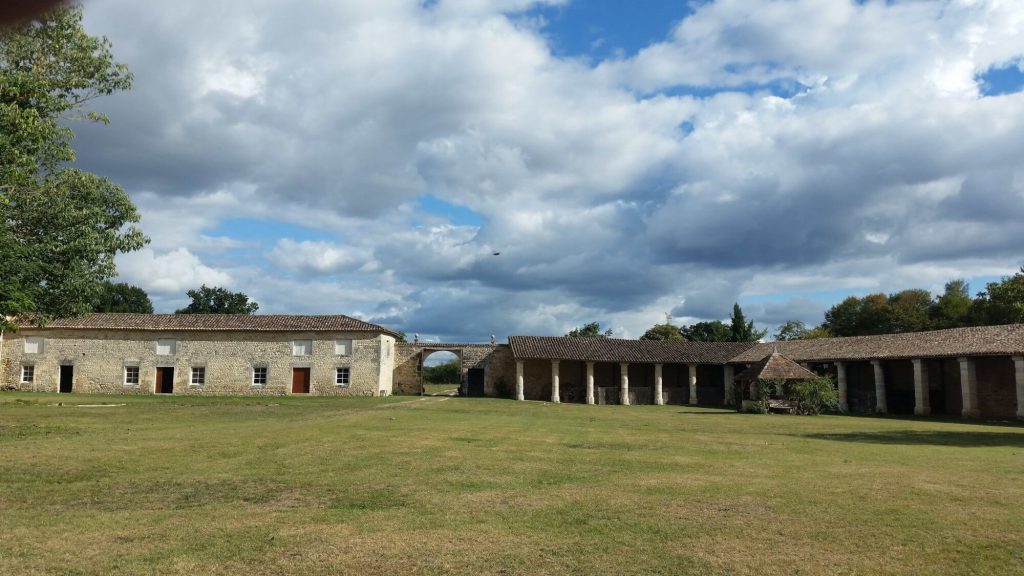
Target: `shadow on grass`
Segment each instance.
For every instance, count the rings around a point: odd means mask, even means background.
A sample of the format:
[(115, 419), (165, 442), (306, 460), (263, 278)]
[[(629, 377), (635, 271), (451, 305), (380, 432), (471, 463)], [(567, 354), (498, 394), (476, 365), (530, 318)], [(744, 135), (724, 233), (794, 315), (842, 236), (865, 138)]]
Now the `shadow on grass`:
[(794, 435), (798, 437), (822, 440), (876, 444), (901, 445), (922, 445), (968, 447), (1024, 447), (1024, 433), (983, 432), (965, 431), (937, 431), (895, 430), (897, 431), (874, 432), (819, 433)]

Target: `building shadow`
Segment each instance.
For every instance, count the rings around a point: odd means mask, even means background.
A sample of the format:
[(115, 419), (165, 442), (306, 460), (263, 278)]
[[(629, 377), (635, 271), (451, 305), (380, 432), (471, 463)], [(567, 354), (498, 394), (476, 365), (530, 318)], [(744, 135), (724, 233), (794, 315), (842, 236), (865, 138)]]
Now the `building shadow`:
[(817, 433), (793, 435), (797, 437), (831, 441), (896, 445), (920, 445), (966, 447), (1024, 447), (1024, 430), (1020, 433), (968, 431), (940, 431), (894, 430), (895, 431), (875, 432)]

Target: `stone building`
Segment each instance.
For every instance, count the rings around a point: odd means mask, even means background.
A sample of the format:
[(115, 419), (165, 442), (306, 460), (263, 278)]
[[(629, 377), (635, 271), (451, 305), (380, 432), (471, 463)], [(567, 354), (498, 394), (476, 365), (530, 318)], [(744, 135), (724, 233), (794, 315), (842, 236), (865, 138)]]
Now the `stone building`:
[(0, 388), (56, 392), (283, 395), (290, 394), (375, 396), (391, 394), (396, 333), (382, 327), (345, 316), (208, 315), (91, 314), (80, 318), (56, 321), (43, 328), (25, 328), (5, 338), (0, 349)]
[(249, 394), (379, 395), (422, 393), (424, 359), (435, 351), (453, 352), (462, 363), (460, 391), (462, 395), (595, 404), (647, 404), (734, 405), (735, 376), (776, 351), (815, 372), (834, 378), (843, 410), (851, 412), (1024, 419), (1024, 324), (965, 328), (927, 332), (770, 343), (723, 343), (667, 342), (594, 338), (511, 336), (508, 344), (396, 343), (396, 332), (345, 316), (270, 316), (92, 314), (81, 318), (54, 322), (45, 328), (25, 328), (0, 344), (0, 388), (62, 392), (210, 394)]

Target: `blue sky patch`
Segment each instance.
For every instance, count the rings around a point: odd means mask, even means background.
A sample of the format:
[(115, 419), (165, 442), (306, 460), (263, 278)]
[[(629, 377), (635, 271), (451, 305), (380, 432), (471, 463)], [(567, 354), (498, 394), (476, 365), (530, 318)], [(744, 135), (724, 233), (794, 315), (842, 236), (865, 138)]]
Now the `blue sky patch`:
[(281, 238), (289, 238), (296, 241), (331, 241), (337, 239), (337, 235), (325, 231), (273, 220), (240, 218), (221, 220), (217, 227), (204, 231), (212, 236), (222, 236), (238, 240), (250, 242), (258, 242), (264, 245), (275, 242)]
[(417, 208), (424, 213), (445, 218), (453, 225), (460, 226), (471, 226), (478, 227), (482, 226), (484, 219), (480, 214), (468, 208), (448, 202), (428, 193), (427, 195), (422, 195), (417, 198)]
[(1023, 62), (1017, 61), (1001, 67), (994, 67), (977, 76), (982, 96), (997, 96), (1016, 93), (1024, 90), (1024, 72), (1021, 68)]

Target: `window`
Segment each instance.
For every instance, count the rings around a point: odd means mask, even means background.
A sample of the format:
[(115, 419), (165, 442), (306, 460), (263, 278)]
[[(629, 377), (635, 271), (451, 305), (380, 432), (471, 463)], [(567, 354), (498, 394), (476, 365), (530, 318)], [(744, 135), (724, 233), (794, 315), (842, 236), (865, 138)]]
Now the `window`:
[(267, 383), (268, 367), (253, 367), (253, 377), (252, 386), (265, 386)]
[[(190, 386), (203, 386), (205, 383), (205, 367), (191, 367), (191, 375)], [(265, 377), (264, 382), (265, 384)]]
[(22, 383), (30, 384), (34, 382), (34, 365), (22, 365)]
[(138, 386), (140, 381), (140, 371), (139, 366), (124, 366), (124, 384), (127, 386)]
[(336, 370), (336, 386), (341, 387), (348, 387), (350, 383), (350, 369), (347, 367), (337, 367)]
[(306, 356), (312, 354), (312, 340), (294, 340), (293, 343), (293, 356)]
[(335, 341), (335, 355), (348, 356), (352, 354), (353, 346), (353, 341), (350, 339), (341, 339)]
[(24, 354), (39, 354), (44, 351), (45, 339), (41, 337), (26, 337), (24, 343)]
[(157, 340), (156, 345), (156, 355), (172, 355), (176, 354), (176, 340)]

